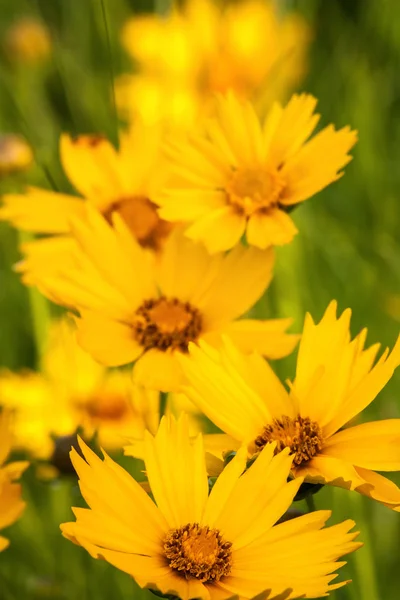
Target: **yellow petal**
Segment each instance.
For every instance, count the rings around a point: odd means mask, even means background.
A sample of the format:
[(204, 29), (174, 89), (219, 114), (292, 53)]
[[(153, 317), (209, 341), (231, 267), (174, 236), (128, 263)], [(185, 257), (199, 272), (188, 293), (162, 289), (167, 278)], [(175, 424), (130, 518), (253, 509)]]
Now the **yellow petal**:
[(133, 377), (136, 383), (150, 389), (167, 392), (178, 391), (182, 380), (182, 371), (177, 356), (182, 353), (178, 351), (171, 352), (169, 351), (163, 351), (153, 348), (143, 353), (137, 362), (134, 368)]
[(126, 194), (121, 176), (117, 153), (108, 140), (99, 136), (87, 136), (83, 135), (73, 138), (65, 134), (60, 138), (60, 152), (62, 164), (68, 177), (76, 189), (85, 197), (91, 199), (100, 210), (107, 208), (108, 204), (122, 197)]
[(204, 343), (200, 349), (193, 344), (190, 349), (190, 357), (181, 355), (179, 359), (188, 385), (183, 386), (182, 391), (223, 431), (237, 440), (248, 443), (256, 438), (265, 423), (269, 422), (271, 416), (264, 400), (257, 395), (234, 369), (227, 372), (219, 362), (217, 352), (215, 360)]
[(205, 330), (217, 330), (221, 324), (229, 322), (240, 316), (249, 310), (265, 291), (272, 279), (274, 262), (274, 254), (272, 250), (262, 251), (255, 248), (246, 248), (239, 246), (222, 258), (222, 263), (215, 273), (215, 277), (207, 288), (193, 300), (205, 316)]
[(294, 94), (284, 109), (280, 112), (280, 118), (269, 141), (269, 159), (274, 165), (278, 166), (285, 162), (299, 150), (314, 130), (319, 120), (319, 115), (314, 113), (317, 101), (314, 97), (308, 94)]
[(33, 187), (27, 189), (26, 194), (10, 194), (3, 196), (3, 201), (4, 205), (0, 208), (0, 220), (7, 220), (17, 227), (24, 230), (41, 233), (67, 233), (70, 228), (70, 221), (72, 217), (83, 215), (84, 207), (84, 202), (80, 199), (67, 195)]
[(291, 319), (267, 320), (264, 321), (258, 320), (243, 319), (229, 324), (224, 328), (224, 332), (242, 352), (248, 353), (257, 352), (270, 359), (275, 359), (284, 357), (291, 353), (294, 349), (298, 342), (299, 336), (283, 332), (291, 323)]
[(196, 221), (186, 230), (186, 234), (191, 240), (203, 242), (209, 253), (212, 254), (228, 250), (234, 247), (240, 240), (245, 230), (245, 217), (235, 212), (233, 208), (229, 206), (225, 206), (209, 212), (204, 216)]
[(190, 523), (201, 523), (208, 495), (208, 482), (204, 456), (204, 451), (201, 435), (191, 441), (189, 434), (189, 421), (183, 414), (177, 422), (173, 416), (163, 418), (158, 431), (154, 438), (148, 433), (145, 438), (145, 453), (144, 457), (148, 478), (154, 498), (159, 508), (167, 520), (170, 528), (177, 528)]
[(325, 455), (348, 461), (356, 466), (379, 471), (400, 471), (400, 419), (391, 419), (357, 425), (338, 432), (325, 441), (323, 451)]
[(102, 364), (110, 366), (118, 366), (133, 362), (142, 354), (143, 349), (134, 339), (131, 327), (116, 321), (88, 311), (83, 311), (81, 319), (76, 319), (77, 327), (77, 338), (80, 345), (94, 358)]
[(284, 195), (279, 201), (285, 205), (291, 205), (302, 201), (312, 196), (331, 183), (339, 179), (342, 174), (340, 170), (352, 159), (348, 153), (357, 141), (357, 132), (353, 131), (347, 126), (335, 132), (334, 126), (330, 125), (321, 131), (308, 142), (293, 156), (286, 162), (280, 173), (287, 183)]
[(394, 483), (382, 476), (372, 471), (358, 467), (353, 466), (350, 462), (328, 456), (318, 456), (297, 471), (300, 475), (305, 477), (307, 481), (332, 485), (350, 490), (354, 490), (373, 499), (388, 505), (393, 505), (392, 508), (400, 505), (400, 490)]
[(261, 249), (266, 249), (272, 245), (280, 246), (290, 243), (298, 231), (293, 221), (289, 215), (283, 211), (278, 209), (273, 209), (266, 214), (258, 212), (254, 213), (249, 219), (246, 231), (246, 237), (249, 244)]

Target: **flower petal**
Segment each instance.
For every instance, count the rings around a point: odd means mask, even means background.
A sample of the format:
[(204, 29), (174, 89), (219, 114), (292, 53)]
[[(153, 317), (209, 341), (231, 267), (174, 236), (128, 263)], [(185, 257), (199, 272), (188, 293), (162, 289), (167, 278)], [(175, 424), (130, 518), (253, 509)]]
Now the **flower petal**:
[(357, 425), (340, 431), (325, 441), (323, 451), (325, 455), (344, 460), (350, 462), (358, 467), (381, 471), (400, 471), (400, 419), (391, 419)]
[(231, 323), (224, 328), (224, 331), (238, 348), (245, 353), (257, 352), (270, 359), (275, 359), (284, 357), (291, 353), (297, 344), (299, 339), (299, 335), (288, 334), (284, 331), (291, 323), (291, 319), (260, 320), (252, 319), (242, 319)]
[(195, 221), (186, 231), (186, 236), (195, 241), (202, 241), (210, 254), (226, 251), (234, 247), (240, 240), (245, 230), (246, 221), (244, 216), (240, 215), (230, 206), (225, 206), (206, 213), (202, 218)]
[(167, 392), (178, 391), (182, 380), (182, 370), (178, 360), (177, 356), (181, 354), (179, 351), (163, 351), (153, 348), (143, 353), (137, 362), (134, 368), (133, 375), (134, 381), (138, 384), (151, 389)]
[(280, 246), (290, 243), (298, 231), (293, 221), (289, 215), (283, 211), (278, 209), (273, 209), (266, 214), (258, 212), (254, 213), (249, 219), (246, 231), (246, 237), (249, 244), (261, 249), (265, 249), (273, 245)]

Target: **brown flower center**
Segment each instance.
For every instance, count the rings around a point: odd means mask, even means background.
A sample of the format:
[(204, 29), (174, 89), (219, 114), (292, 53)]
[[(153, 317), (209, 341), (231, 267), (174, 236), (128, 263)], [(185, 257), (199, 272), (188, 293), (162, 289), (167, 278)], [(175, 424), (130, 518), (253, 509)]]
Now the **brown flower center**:
[(133, 197), (123, 198), (113, 203), (104, 214), (105, 218), (110, 222), (111, 218), (113, 212), (118, 212), (121, 217), (141, 246), (157, 250), (161, 248), (163, 242), (170, 232), (172, 228), (172, 224), (160, 219), (157, 212), (157, 206), (144, 196), (131, 196)]
[(195, 578), (202, 582), (216, 582), (231, 572), (232, 564), (232, 543), (224, 540), (218, 530), (194, 523), (170, 531), (167, 535), (164, 542), (164, 554), (168, 561), (169, 566), (187, 579)]
[(286, 447), (290, 448), (290, 454), (294, 455), (293, 464), (299, 466), (313, 458), (322, 449), (323, 441), (322, 431), (317, 422), (311, 421), (308, 417), (304, 418), (299, 416), (294, 419), (284, 416), (280, 419), (274, 419), (272, 424), (266, 426), (262, 434), (257, 437), (255, 441), (256, 450), (261, 450), (268, 443), (273, 442), (277, 442), (276, 452), (280, 452)]
[(187, 302), (183, 302), (176, 298), (170, 299), (163, 297), (157, 299), (145, 300), (135, 314), (133, 327), (135, 339), (147, 350), (154, 348), (164, 351), (169, 349), (187, 352), (189, 342), (197, 340), (203, 328), (203, 320), (200, 311)]
[(125, 417), (128, 411), (128, 407), (127, 400), (124, 396), (116, 394), (105, 394), (103, 395), (99, 394), (94, 397), (83, 407), (88, 416), (95, 421), (119, 421)]
[(226, 188), (229, 203), (236, 208), (239, 212), (247, 217), (258, 211), (266, 212), (276, 206), (284, 188), (285, 184), (279, 174), (275, 169), (250, 168), (244, 168), (235, 170)]

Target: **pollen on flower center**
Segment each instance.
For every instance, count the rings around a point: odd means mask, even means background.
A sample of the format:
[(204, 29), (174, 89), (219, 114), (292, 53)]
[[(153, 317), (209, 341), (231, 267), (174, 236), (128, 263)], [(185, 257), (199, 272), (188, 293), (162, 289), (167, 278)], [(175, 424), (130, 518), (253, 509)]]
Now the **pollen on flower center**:
[(113, 213), (117, 212), (121, 217), (141, 246), (151, 248), (157, 251), (161, 246), (163, 241), (171, 231), (172, 225), (159, 217), (157, 211), (157, 206), (144, 196), (132, 196), (123, 198), (114, 202), (104, 213), (105, 218), (110, 222)]
[(167, 535), (164, 542), (164, 554), (168, 561), (169, 566), (187, 579), (195, 578), (202, 582), (217, 582), (224, 576), (229, 575), (232, 567), (232, 543), (224, 540), (217, 529), (211, 529), (207, 526), (200, 526), (197, 522), (170, 531)]
[(294, 455), (293, 464), (298, 466), (312, 459), (322, 449), (323, 441), (322, 431), (317, 422), (311, 421), (308, 417), (304, 418), (299, 416), (294, 419), (284, 415), (281, 419), (274, 419), (273, 422), (265, 427), (263, 433), (256, 438), (255, 443), (257, 450), (261, 450), (267, 443), (273, 442), (277, 442), (276, 452), (280, 452), (286, 447), (290, 448), (290, 454)]
[(249, 216), (258, 211), (265, 212), (277, 205), (285, 184), (276, 170), (271, 169), (251, 168), (244, 168), (235, 170), (226, 188), (228, 196), (228, 202), (236, 208), (242, 214)]
[(187, 352), (189, 342), (197, 340), (203, 328), (203, 320), (200, 311), (187, 302), (183, 302), (176, 298), (161, 297), (144, 301), (136, 312), (133, 325), (135, 339), (147, 350), (153, 348), (165, 351), (169, 349)]

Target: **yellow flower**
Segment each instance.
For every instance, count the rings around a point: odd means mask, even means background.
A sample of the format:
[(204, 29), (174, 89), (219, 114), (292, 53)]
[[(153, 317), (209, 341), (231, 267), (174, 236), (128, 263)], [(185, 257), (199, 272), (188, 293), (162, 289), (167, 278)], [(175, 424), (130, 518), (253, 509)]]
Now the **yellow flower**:
[(14, 134), (0, 135), (0, 177), (27, 170), (31, 165), (33, 161), (33, 155), (31, 149), (25, 140), (20, 136)]
[(66, 319), (52, 324), (46, 351), (43, 358), (41, 373), (26, 372), (19, 374), (3, 372), (0, 377), (0, 393), (1, 403), (13, 411), (15, 416), (15, 447), (29, 452), (38, 459), (50, 459), (55, 449), (54, 437), (59, 438), (73, 435), (78, 427), (82, 428), (85, 436), (90, 437), (97, 432), (100, 445), (108, 449), (119, 449), (128, 438), (142, 439), (145, 430), (156, 431), (159, 419), (159, 399), (157, 394), (133, 386), (130, 373), (119, 371), (108, 371), (82, 350), (75, 340), (75, 327)]
[[(5, 462), (11, 450), (12, 445), (11, 424), (11, 418), (10, 413), (3, 410), (0, 414), (0, 531), (15, 522), (20, 516), (24, 509), (25, 505), (21, 498), (21, 486), (15, 482), (29, 465), (26, 461), (12, 462), (6, 465)], [(0, 551), (4, 550), (9, 544), (8, 540), (0, 535)]]
[(236, 320), (249, 310), (266, 289), (272, 276), (273, 264), (273, 252), (239, 247), (229, 254), (210, 257), (204, 248), (186, 239), (178, 230), (169, 237), (158, 260), (138, 245), (120, 218), (116, 216), (114, 229), (97, 213), (92, 210), (87, 212), (87, 220), (75, 221), (75, 235), (82, 249), (82, 254), (75, 269), (69, 268), (41, 281), (41, 288), (58, 300), (80, 310), (82, 318), (77, 320), (79, 342), (99, 362), (112, 366), (126, 364), (137, 360), (134, 373), (137, 382), (147, 387), (165, 391), (175, 391), (179, 384), (181, 371), (176, 356), (186, 352), (189, 342), (205, 339), (214, 344), (220, 343), (220, 334), (228, 334), (246, 352), (255, 348), (270, 358), (279, 358), (288, 354), (294, 349), (298, 337), (284, 333), (291, 321), (287, 319), (264, 321), (252, 319)]
[(52, 44), (51, 39), (50, 32), (42, 22), (31, 18), (21, 18), (12, 24), (5, 33), (3, 44), (8, 58), (11, 62), (24, 63), (29, 65), (43, 61), (50, 53)]
[(264, 122), (260, 123), (251, 105), (237, 99), (232, 93), (219, 98), (216, 118), (204, 122), (204, 132), (194, 133), (186, 139), (171, 140), (168, 147), (170, 175), (164, 186), (156, 195), (156, 201), (161, 207), (159, 214), (165, 220), (188, 222), (187, 236), (194, 240), (203, 242), (211, 253), (229, 249), (236, 245), (245, 232), (249, 244), (261, 248), (290, 243), (297, 230), (288, 212), (289, 208), (309, 198), (342, 175), (340, 171), (352, 158), (347, 154), (356, 141), (356, 133), (347, 126), (337, 132), (331, 124), (307, 141), (317, 124), (320, 115), (314, 114), (316, 101), (310, 94), (294, 95), (285, 108), (275, 103)]
[(220, 5), (210, 0), (191, 0), (167, 16), (144, 15), (130, 19), (123, 30), (123, 44), (139, 68), (139, 73), (132, 76), (126, 75), (117, 83), (117, 96), (120, 107), (133, 116), (139, 111), (145, 119), (162, 118), (174, 125), (187, 127), (203, 112), (208, 110), (214, 93), (232, 89), (242, 97), (257, 99), (258, 105), (263, 105), (270, 99), (279, 98), (300, 81), (305, 71), (307, 50), (310, 39), (309, 29), (301, 16), (290, 12), (279, 16), (273, 1), (250, 0)]
[[(293, 457), (293, 475), (304, 477), (307, 482), (329, 484), (355, 490), (395, 509), (400, 509), (400, 489), (392, 482), (374, 471), (400, 471), (400, 419), (391, 419), (343, 427), (366, 408), (391, 378), (394, 370), (400, 363), (400, 335), (391, 353), (387, 349), (373, 367), (379, 344), (364, 349), (366, 329), (351, 341), (349, 329), (351, 312), (348, 308), (340, 317), (336, 318), (336, 303), (332, 301), (320, 323), (315, 325), (309, 313), (306, 318), (298, 354), (296, 376), (288, 393), (267, 363), (257, 354), (246, 358), (228, 343), (220, 354), (215, 349), (191, 347), (191, 357), (182, 361), (189, 386), (184, 388), (187, 394), (211, 420), (238, 443), (245, 443), (250, 454), (254, 455), (270, 442), (276, 442), (278, 451), (288, 447)], [(229, 448), (229, 440), (224, 448)]]
[(319, 511), (275, 525), (289, 507), (301, 483), (301, 479), (287, 482), (291, 461), (287, 451), (273, 457), (273, 445), (266, 446), (256, 462), (243, 474), (246, 467), (246, 448), (241, 449), (216, 482), (210, 496), (201, 434), (192, 442), (186, 420), (182, 418), (177, 422), (164, 418), (155, 437), (148, 433), (145, 440), (145, 466), (154, 502), (131, 476), (105, 454), (103, 461), (81, 441), (81, 447), (85, 460), (73, 449), (71, 459), (79, 476), (81, 492), (90, 509), (74, 508), (76, 522), (61, 525), (64, 536), (81, 545), (95, 558), (102, 558), (133, 577), (139, 585), (186, 600), (197, 598), (205, 600), (223, 600), (237, 596), (245, 600), (267, 590), (265, 597), (271, 600), (302, 597), (317, 598), (347, 582), (330, 584), (337, 575), (333, 572), (343, 564), (334, 562), (341, 556), (357, 549), (361, 545), (353, 541), (357, 534), (350, 532), (355, 523), (350, 520), (323, 530), (331, 511)]
[(18, 269), (28, 273), (25, 277), (26, 282), (34, 283), (36, 274), (52, 270), (58, 262), (74, 264), (75, 257), (75, 245), (69, 235), (71, 217), (83, 214), (85, 203), (94, 206), (110, 221), (113, 212), (118, 212), (127, 224), (132, 233), (145, 248), (158, 249), (173, 226), (159, 219), (155, 206), (150, 199), (152, 195), (152, 187), (160, 172), (158, 166), (161, 132), (160, 127), (146, 127), (139, 121), (127, 131), (121, 134), (119, 151), (115, 150), (111, 143), (101, 136), (80, 136), (73, 138), (65, 134), (61, 137), (60, 146), (61, 161), (68, 179), (82, 197), (36, 188), (29, 188), (25, 194), (10, 194), (3, 197), (4, 205), (0, 210), (0, 219), (7, 220), (20, 229), (49, 236), (25, 245), (23, 249), (28, 257)]

